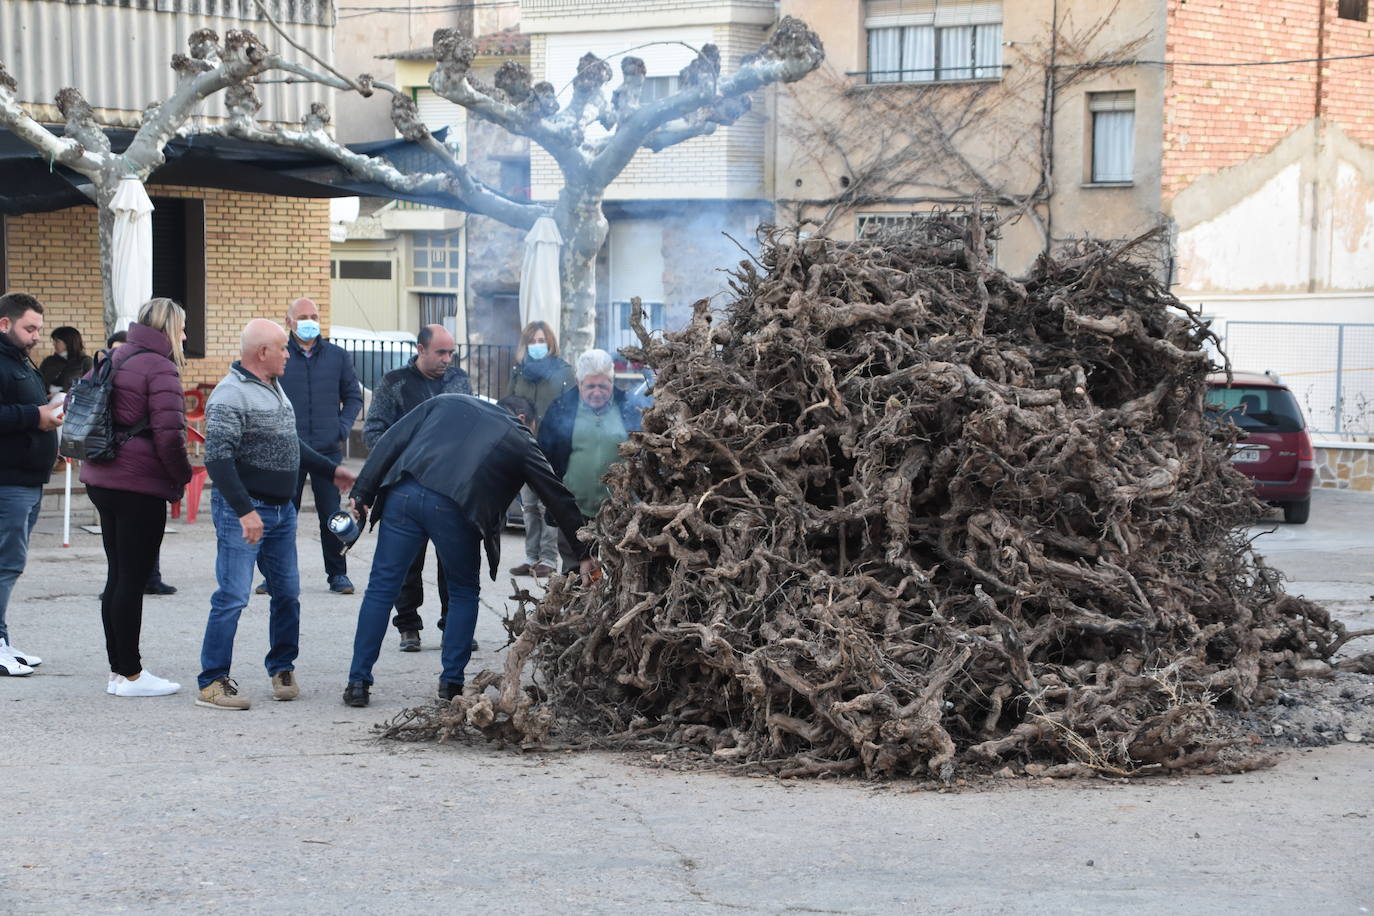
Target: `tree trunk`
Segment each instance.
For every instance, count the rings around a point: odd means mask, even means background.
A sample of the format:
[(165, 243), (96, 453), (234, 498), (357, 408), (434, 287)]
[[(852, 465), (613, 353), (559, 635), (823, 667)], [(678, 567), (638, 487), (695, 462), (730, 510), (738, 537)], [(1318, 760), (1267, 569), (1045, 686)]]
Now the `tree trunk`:
[(554, 214), (564, 241), (560, 259), (562, 268), (560, 274), (562, 305), (560, 336), (560, 348), (570, 362), (595, 345), (596, 311), (596, 258), (608, 234), (608, 223), (603, 214), (601, 193), (580, 193), (565, 186)]
[(116, 327), (118, 316), (113, 287), (113, 232), (115, 219), (114, 214), (108, 205), (113, 198), (113, 192), (98, 191), (96, 195), (96, 203), (98, 214), (99, 253), (103, 306), (103, 313), (106, 339), (116, 331), (121, 329)]

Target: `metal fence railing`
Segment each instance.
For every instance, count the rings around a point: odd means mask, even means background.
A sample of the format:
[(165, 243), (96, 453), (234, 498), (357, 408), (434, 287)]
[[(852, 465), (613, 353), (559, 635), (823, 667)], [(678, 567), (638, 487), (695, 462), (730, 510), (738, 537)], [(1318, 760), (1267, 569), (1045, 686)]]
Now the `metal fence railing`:
[[(364, 411), (360, 418), (364, 420), (371, 401), (371, 393), (387, 373), (406, 366), (417, 353), (414, 341), (367, 338), (331, 338), (331, 342), (338, 345), (349, 353), (359, 380), (364, 389)], [(474, 394), (496, 400), (507, 394), (515, 348), (508, 346), (458, 344), (453, 362), (469, 374)]]
[(1223, 346), (1235, 371), (1273, 371), (1279, 375), (1301, 405), (1312, 433), (1346, 436), (1374, 436), (1374, 324), (1345, 323), (1230, 321), (1225, 322)]

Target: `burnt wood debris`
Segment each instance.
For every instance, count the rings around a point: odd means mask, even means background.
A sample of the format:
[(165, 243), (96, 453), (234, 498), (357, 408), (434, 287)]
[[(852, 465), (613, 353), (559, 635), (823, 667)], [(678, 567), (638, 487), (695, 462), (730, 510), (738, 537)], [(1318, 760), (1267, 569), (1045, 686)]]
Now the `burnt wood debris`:
[(718, 312), (701, 301), (684, 331), (649, 337), (626, 355), (658, 369), (654, 403), (608, 476), (612, 497), (587, 530), (606, 575), (590, 585), (557, 578), (540, 602), (523, 592), (503, 670), (481, 672), (451, 704), (408, 710), (383, 727), (388, 737), (442, 740), (472, 729), (510, 745), (687, 749), (712, 762), (754, 766), (782, 775), (916, 776), (938, 780), (1030, 764), (1047, 775), (1148, 773), (1198, 767), (1259, 765), (1216, 725), (1216, 709), (1273, 702), (1276, 679), (1316, 663), (1365, 671), (1374, 656), (1329, 661), (1354, 634), (1314, 603), (1285, 593), (1279, 576), (1252, 551), (1245, 528), (1263, 509), (1227, 458), (1237, 433), (1204, 414), (1205, 377), (1213, 363), (1208, 326), (1172, 296), (1140, 253), (1155, 241), (1074, 243), (1015, 280), (991, 265), (980, 220), (934, 219), (917, 233), (847, 242), (769, 231), (759, 259), (742, 261), (732, 281), (734, 301)]

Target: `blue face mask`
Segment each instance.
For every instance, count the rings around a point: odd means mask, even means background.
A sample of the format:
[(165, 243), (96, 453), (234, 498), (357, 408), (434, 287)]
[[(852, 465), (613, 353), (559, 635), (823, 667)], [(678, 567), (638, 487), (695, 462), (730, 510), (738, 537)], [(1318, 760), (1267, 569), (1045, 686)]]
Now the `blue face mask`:
[(303, 340), (312, 340), (320, 336), (321, 330), (319, 322), (308, 319), (302, 319), (297, 322), (295, 332), (298, 337)]
[(533, 360), (540, 360), (548, 356), (549, 352), (548, 344), (534, 343), (527, 346), (527, 357)]

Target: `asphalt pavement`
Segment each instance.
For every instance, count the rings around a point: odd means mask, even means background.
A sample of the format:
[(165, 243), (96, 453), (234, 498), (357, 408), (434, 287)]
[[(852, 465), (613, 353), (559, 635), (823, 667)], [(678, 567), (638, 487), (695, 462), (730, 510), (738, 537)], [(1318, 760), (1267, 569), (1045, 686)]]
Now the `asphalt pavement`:
[[(602, 753), (522, 754), (477, 742), (413, 745), (378, 740), (371, 726), (431, 696), (440, 670), (433, 608), (425, 608), (424, 651), (401, 654), (391, 633), (377, 668), (372, 707), (354, 710), (341, 704), (355, 618), (374, 542), (366, 537), (348, 558), (357, 596), (328, 593), (313, 523), (299, 534), (303, 612), (298, 701), (274, 703), (265, 671), (267, 598), (255, 596), (240, 625), (234, 675), (255, 704), (247, 713), (209, 710), (192, 705), (200, 639), (213, 586), (214, 542), (208, 511), (194, 524), (173, 521), (163, 552), (163, 576), (181, 591), (146, 603), (142, 654), (149, 669), (186, 685), (180, 695), (142, 700), (109, 697), (97, 601), (105, 567), (98, 538), (77, 528), (71, 548), (60, 546), (60, 499), (49, 499), (9, 613), (13, 641), (45, 658), (33, 677), (0, 680), (4, 727), (0, 766), (9, 812), (0, 865), (0, 913), (147, 913), (708, 912), (1026, 912), (1359, 913), (1374, 909), (1374, 872), (1367, 861), (1374, 814), (1374, 753), (1366, 743), (1292, 753), (1274, 769), (1234, 776), (1138, 781), (1005, 782), (950, 794), (860, 781), (790, 781), (663, 770), (644, 758)], [(1256, 529), (1259, 546), (1292, 580), (1292, 590), (1332, 604), (1348, 619), (1369, 620), (1374, 582), (1373, 496), (1320, 490), (1308, 525)], [(474, 669), (501, 664), (500, 612), (511, 581), (485, 581)], [(518, 535), (504, 540), (503, 567), (521, 561)], [(94, 520), (84, 502), (77, 523)]]

